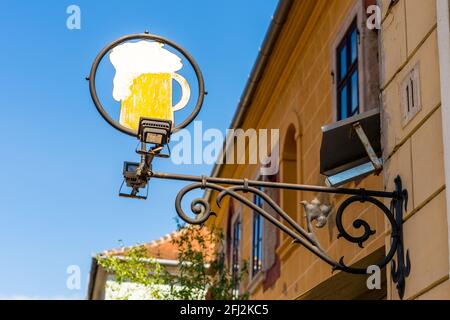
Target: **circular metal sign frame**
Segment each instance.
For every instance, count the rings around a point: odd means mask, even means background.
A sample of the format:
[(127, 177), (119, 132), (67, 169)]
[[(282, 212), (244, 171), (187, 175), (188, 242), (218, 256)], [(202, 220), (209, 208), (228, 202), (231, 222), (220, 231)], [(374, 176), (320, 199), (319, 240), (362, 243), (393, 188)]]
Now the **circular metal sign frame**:
[(113, 119), (105, 110), (98, 96), (96, 86), (96, 77), (99, 65), (108, 52), (109, 52), (120, 44), (133, 40), (139, 40), (139, 39), (155, 41), (168, 45), (182, 54), (190, 63), (196, 75), (198, 83), (198, 96), (196, 104), (191, 114), (180, 124), (172, 128), (172, 134), (188, 126), (196, 117), (200, 111), (203, 104), (205, 93), (204, 78), (198, 65), (191, 55), (183, 48), (176, 43), (169, 40), (163, 37), (147, 33), (141, 33), (139, 34), (132, 34), (124, 36), (110, 43), (99, 52), (92, 65), (88, 79), (91, 97), (96, 108), (102, 117), (113, 127), (121, 132), (131, 136), (138, 137), (138, 132), (122, 125)]

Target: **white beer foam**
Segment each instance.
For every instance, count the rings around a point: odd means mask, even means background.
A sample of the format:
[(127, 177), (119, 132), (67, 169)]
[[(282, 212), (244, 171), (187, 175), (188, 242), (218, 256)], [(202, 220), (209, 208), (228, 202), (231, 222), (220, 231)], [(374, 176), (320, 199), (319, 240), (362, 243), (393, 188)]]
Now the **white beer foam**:
[(142, 74), (151, 73), (174, 73), (182, 68), (181, 60), (178, 56), (163, 48), (163, 44), (159, 42), (140, 41), (138, 42), (128, 42), (115, 47), (110, 53), (109, 58), (116, 71), (113, 82), (113, 98), (117, 101), (124, 101), (131, 93), (130, 88), (134, 80)]

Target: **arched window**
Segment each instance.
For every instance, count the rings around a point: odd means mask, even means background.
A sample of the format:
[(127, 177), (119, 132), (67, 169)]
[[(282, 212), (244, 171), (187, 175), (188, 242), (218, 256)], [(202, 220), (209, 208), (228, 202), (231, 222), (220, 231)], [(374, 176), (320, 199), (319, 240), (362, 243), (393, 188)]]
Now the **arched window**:
[[(288, 129), (285, 137), (284, 144), (282, 147), (281, 168), (281, 181), (287, 183), (298, 183), (298, 152), (295, 127), (292, 124)], [(289, 190), (282, 190), (281, 195), (281, 206), (288, 214), (292, 218), (298, 222), (298, 218), (297, 214), (299, 206), (298, 202), (297, 191)], [(287, 235), (282, 236), (287, 238)]]

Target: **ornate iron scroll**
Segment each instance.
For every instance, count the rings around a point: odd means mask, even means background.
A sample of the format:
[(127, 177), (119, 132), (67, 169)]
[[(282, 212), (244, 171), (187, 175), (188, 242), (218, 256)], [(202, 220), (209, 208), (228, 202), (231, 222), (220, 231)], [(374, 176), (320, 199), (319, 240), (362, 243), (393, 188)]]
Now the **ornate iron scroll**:
[[(193, 199), (190, 206), (191, 214), (187, 214), (182, 207), (182, 201), (190, 191), (207, 189), (219, 192), (216, 201), (220, 208), (224, 197), (228, 196), (240, 202), (259, 214), (293, 239), (293, 243), (301, 245), (332, 267), (332, 269), (354, 274), (367, 274), (367, 268), (357, 268), (346, 265), (343, 256), (337, 261), (330, 257), (317, 240), (315, 234), (304, 229), (291, 218), (279, 205), (258, 187), (297, 190), (351, 195), (348, 199), (344, 200), (337, 209), (335, 218), (338, 231), (338, 238), (342, 238), (363, 248), (364, 244), (377, 232), (371, 228), (368, 222), (362, 219), (355, 219), (352, 224), (354, 230), (362, 229), (363, 234), (356, 237), (343, 227), (343, 218), (347, 208), (354, 203), (370, 203), (380, 209), (387, 219), (391, 232), (391, 244), (388, 252), (376, 265), (381, 269), (386, 267), (388, 263), (392, 262), (392, 279), (396, 283), (400, 298), (403, 298), (405, 290), (405, 280), (410, 272), (410, 261), (408, 252), (404, 256), (403, 239), (403, 211), (406, 207), (408, 198), (407, 191), (402, 189), (402, 185), (400, 177), (395, 178), (396, 191), (392, 192), (373, 191), (362, 189), (349, 189), (320, 187), (258, 181), (222, 179), (218, 178), (152, 173), (151, 178), (179, 180), (189, 181), (193, 182), (179, 191), (175, 201), (175, 209), (182, 220), (189, 224), (202, 225), (212, 216), (217, 215), (211, 211), (209, 202), (202, 198)], [(265, 210), (245, 197), (245, 193), (250, 193), (258, 196), (278, 215), (279, 220)], [(378, 198), (392, 198), (390, 208), (384, 205)], [(396, 255), (397, 261), (393, 260)]]

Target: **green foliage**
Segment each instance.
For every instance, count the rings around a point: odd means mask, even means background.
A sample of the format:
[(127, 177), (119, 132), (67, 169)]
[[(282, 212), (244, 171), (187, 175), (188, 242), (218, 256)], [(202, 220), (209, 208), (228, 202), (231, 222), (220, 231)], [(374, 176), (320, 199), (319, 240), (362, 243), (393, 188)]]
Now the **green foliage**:
[[(137, 246), (129, 249), (124, 257), (107, 256), (97, 256), (97, 263), (108, 271), (114, 273), (115, 281), (120, 284), (128, 282), (136, 283), (145, 286), (150, 292), (150, 298), (155, 299), (162, 299), (163, 297), (159, 291), (160, 286), (165, 284), (166, 274), (166, 270), (155, 260), (147, 257), (147, 249), (143, 246)], [(128, 299), (128, 295), (123, 296), (119, 298), (123, 299)]]
[[(239, 300), (248, 299), (247, 292), (237, 296), (234, 289), (248, 273), (246, 262), (237, 276), (233, 278), (225, 264), (225, 256), (222, 249), (223, 235), (220, 231), (216, 230), (206, 232), (199, 227), (193, 226), (179, 226), (179, 236), (173, 238), (172, 242), (178, 249), (178, 267), (172, 270), (160, 264), (155, 259), (149, 258), (146, 246), (137, 246), (126, 250), (125, 256), (119, 257), (101, 255), (97, 257), (98, 264), (115, 276), (115, 281), (119, 284), (131, 282), (143, 286), (151, 299), (178, 300), (201, 300), (205, 299), (214, 300)], [(128, 299), (130, 295), (126, 292), (118, 299)]]

